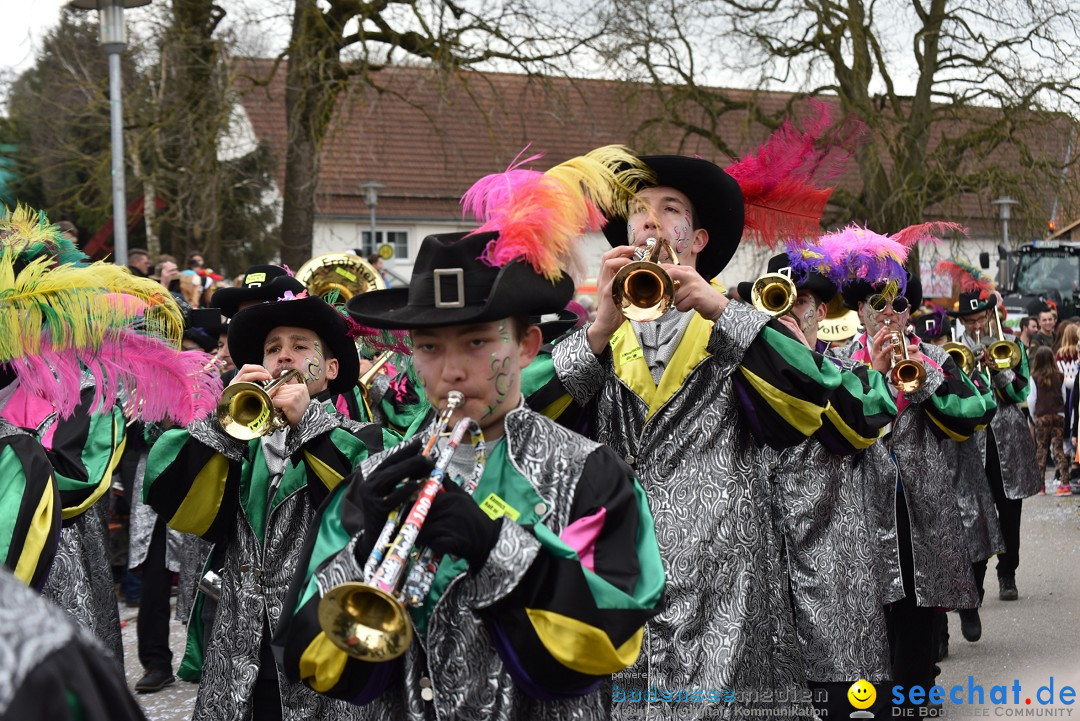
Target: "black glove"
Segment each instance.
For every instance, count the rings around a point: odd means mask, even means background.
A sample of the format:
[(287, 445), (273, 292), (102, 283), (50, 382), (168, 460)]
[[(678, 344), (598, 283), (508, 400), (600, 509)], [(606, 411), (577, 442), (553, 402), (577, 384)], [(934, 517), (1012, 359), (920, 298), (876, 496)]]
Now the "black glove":
[(408, 498), (412, 496), (429, 476), (434, 466), (432, 459), (420, 455), (421, 443), (409, 443), (401, 447), (389, 456), (365, 479), (358, 468), (349, 478), (349, 484), (344, 501), (344, 514), (362, 518), (364, 536), (355, 548), (357, 563), (365, 563), (391, 511), (399, 508)]
[(476, 572), (483, 566), (497, 541), (502, 521), (492, 520), (477, 504), (472, 497), (451, 480), (447, 479), (443, 483), (444, 491), (438, 494), (433, 502), (427, 518), (417, 539), (418, 546), (431, 548), (437, 555), (449, 553), (464, 559), (468, 562), (471, 571)]

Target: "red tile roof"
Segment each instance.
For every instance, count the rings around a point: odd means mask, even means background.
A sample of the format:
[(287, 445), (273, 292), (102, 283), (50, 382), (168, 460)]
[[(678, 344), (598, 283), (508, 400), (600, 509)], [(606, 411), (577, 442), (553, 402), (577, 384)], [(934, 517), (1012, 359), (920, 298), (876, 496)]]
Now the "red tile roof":
[[(504, 169), (531, 142), (530, 152), (546, 152), (546, 159), (531, 166), (540, 169), (608, 143), (625, 143), (638, 152), (697, 154), (726, 166), (728, 160), (699, 136), (687, 136), (662, 122), (642, 130), (642, 121), (654, 115), (655, 95), (647, 86), (614, 81), (467, 73), (449, 79), (418, 67), (391, 67), (373, 74), (382, 91), (356, 83), (338, 102), (334, 124), (322, 152), (316, 213), (323, 217), (365, 217), (368, 212), (362, 184), (373, 179), (384, 184), (378, 203), (379, 218), (394, 221), (446, 221), (461, 216), (457, 200), (476, 178)], [(267, 78), (274, 64), (268, 59), (240, 59), (237, 85), (257, 138), (270, 144), (277, 162), (275, 175), (279, 188), (283, 186), (286, 133), (284, 105), (285, 66), (281, 66), (266, 86), (252, 84), (246, 77)], [(972, 226), (974, 232), (996, 235), (996, 211), (988, 202), (996, 192), (988, 190), (986, 197), (964, 196), (940, 214)], [(762, 126), (749, 122), (745, 112), (731, 112), (718, 119), (720, 136), (739, 153), (756, 147), (768, 133)], [(1037, 140), (1049, 158), (1061, 159), (1068, 141), (1063, 133)], [(783, 93), (760, 93), (757, 98), (767, 112), (780, 109), (791, 97)], [(838, 183), (850, 190), (859, 186), (853, 162)], [(731, 95), (747, 97), (750, 91), (729, 91)], [(1048, 215), (1053, 199), (1047, 197), (1044, 211)]]

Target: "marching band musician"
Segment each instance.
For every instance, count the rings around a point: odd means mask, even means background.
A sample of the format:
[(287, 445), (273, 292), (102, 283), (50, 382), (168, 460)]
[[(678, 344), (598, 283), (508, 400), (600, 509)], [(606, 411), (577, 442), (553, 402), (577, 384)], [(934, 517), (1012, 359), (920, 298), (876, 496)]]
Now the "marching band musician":
[[(952, 474), (961, 519), (981, 605), (983, 597), (980, 569), (985, 572), (987, 559), (1003, 551), (1004, 544), (989, 484), (986, 475), (982, 449), (985, 445), (985, 427), (966, 440), (959, 442), (947, 437), (941, 440), (942, 453)], [(912, 320), (916, 335), (924, 342), (950, 350), (946, 344), (950, 337), (950, 324), (945, 309), (934, 305), (934, 310)], [(989, 379), (976, 363), (969, 370), (959, 363), (959, 367), (969, 376), (983, 398), (986, 414), (979, 425), (988, 426), (997, 409)], [(970, 643), (980, 640), (982, 631), (978, 608), (958, 609), (962, 634)], [(936, 657), (940, 660), (948, 655), (949, 636), (947, 615), (943, 611), (938, 614), (940, 630), (937, 646)]]
[[(881, 594), (881, 561), (875, 516), (887, 494), (879, 470), (889, 460), (878, 440), (883, 428), (895, 419), (896, 409), (883, 374), (863, 364), (831, 358), (840, 368), (843, 383), (834, 393), (821, 430), (808, 440), (784, 451), (772, 476), (778, 486), (780, 501), (777, 505), (784, 537), (798, 639), (806, 681), (815, 692), (813, 701), (831, 717), (848, 712), (847, 687), (860, 678), (877, 684), (889, 679), (888, 646)], [(797, 339), (821, 354), (830, 347), (818, 338), (818, 326), (826, 317), (828, 304), (838, 292), (832, 282), (810, 265), (797, 266), (802, 257), (797, 247), (769, 259), (767, 274), (789, 270), (797, 293), (790, 312), (777, 318)], [(739, 285), (739, 296), (750, 298), (750, 283)]]
[(287, 585), (296, 567), (304, 534), (318, 506), (359, 461), (393, 441), (374, 424), (359, 425), (340, 416), (329, 402), (330, 395), (348, 392), (357, 379), (358, 361), (353, 343), (346, 335), (346, 322), (336, 309), (316, 297), (298, 297), (287, 290), (283, 298), (238, 311), (229, 326), (229, 349), (240, 370), (230, 384), (267, 381), (293, 369), (301, 373), (303, 381), (292, 380), (276, 388), (272, 396), (273, 409), (285, 416), (284, 427), (244, 443), (226, 434), (219, 421), (211, 417), (163, 434), (149, 453), (143, 497), (172, 528), (200, 536), (215, 543), (210, 566), (223, 569), (216, 618), (203, 650), (200, 601), (192, 611), (186, 665), (203, 669), (193, 719), (342, 719), (354, 716), (348, 705), (319, 696), (281, 676), (270, 651), (271, 630), (278, 620)]
[[(894, 335), (908, 348), (910, 359), (921, 364), (926, 374), (921, 386), (910, 392), (897, 391), (891, 383), (899, 412), (883, 442), (895, 466), (890, 471), (890, 496), (879, 517), (879, 533), (889, 546), (885, 549), (886, 579), (894, 580), (884, 599), (889, 604), (886, 613), (894, 682), (907, 689), (917, 685), (927, 688), (933, 685), (935, 656), (933, 618), (935, 608), (974, 608), (977, 600), (960, 514), (941, 452), (939, 437), (962, 441), (983, 426), (986, 410), (980, 393), (944, 350), (926, 343), (911, 342), (907, 332), (910, 311), (922, 304), (921, 282), (911, 276), (903, 294), (882, 293), (889, 285), (856, 280), (841, 288), (846, 306), (858, 311), (866, 331), (846, 347), (831, 351), (838, 357), (861, 361), (886, 374), (891, 371)], [(872, 233), (859, 228), (861, 235)]]
[[(400, 661), (371, 662), (350, 657), (328, 640), (316, 617), (320, 599), (341, 581), (359, 581), (386, 517), (433, 467), (416, 442), (433, 435), (433, 411), (417, 435), (398, 452), (369, 459), (353, 479), (323, 507), (317, 536), (309, 536), (303, 564), (289, 595), (289, 611), (276, 636), (288, 675), (320, 691), (367, 705), (365, 718), (509, 720), (607, 718), (605, 699), (595, 692), (602, 681), (635, 661), (642, 645), (643, 625), (659, 605), (665, 584), (649, 508), (632, 471), (608, 449), (560, 426), (524, 405), (520, 373), (539, 352), (541, 333), (528, 316), (561, 310), (572, 296), (573, 282), (541, 248), (551, 236), (571, 240), (554, 216), (582, 203), (566, 201), (505, 213), (506, 227), (427, 237), (418, 254), (410, 288), (373, 292), (352, 298), (347, 306), (356, 321), (376, 327), (409, 329), (413, 344), (413, 365), (432, 407), (444, 408), (450, 391), (459, 390), (467, 399), (451, 418), (472, 417), (482, 432), (488, 460), (482, 469), (464, 444), (449, 462), (448, 482), (432, 503), (416, 544), (445, 555), (421, 605), (408, 611), (418, 636)], [(541, 239), (527, 238), (511, 221), (519, 216), (545, 217)], [(524, 181), (532, 190), (514, 195), (526, 199), (552, 188), (537, 172)], [(476, 485), (471, 497), (460, 489)]]
[[(578, 404), (591, 407), (595, 436), (633, 466), (649, 496), (668, 579), (666, 608), (648, 625), (645, 654), (634, 671), (646, 680), (638, 685), (649, 711), (664, 719), (686, 711), (686, 703), (652, 702), (666, 691), (687, 700), (709, 688), (732, 688), (736, 702), (714, 706), (728, 714), (736, 707), (775, 707), (784, 699), (797, 699), (803, 685), (780, 537), (772, 519), (774, 501), (768, 477), (779, 461), (777, 449), (797, 444), (822, 429), (824, 413), (842, 380), (839, 368), (794, 339), (782, 324), (742, 303), (729, 303), (718, 286), (710, 283), (734, 254), (744, 230), (744, 199), (739, 183), (714, 164), (699, 158), (656, 156), (640, 158), (655, 172), (656, 185), (638, 193), (641, 201), (628, 216), (612, 217), (604, 231), (614, 248), (604, 255), (598, 282), (599, 302), (595, 321), (561, 340), (551, 351), (559, 378)], [(670, 242), (680, 264), (662, 266), (679, 285), (674, 295), (674, 308), (655, 322), (626, 321), (612, 297), (613, 278), (648, 237)], [(644, 709), (615, 694), (614, 717), (634, 718)]]
[[(1035, 495), (1044, 484), (1037, 471), (1035, 444), (1028, 429), (1028, 420), (1022, 409), (1027, 400), (1029, 389), (1028, 353), (1021, 343), (1017, 343), (1019, 363), (1011, 369), (999, 369), (992, 363), (986, 363), (994, 390), (998, 408), (985, 436), (984, 458), (1005, 545), (1005, 552), (999, 555), (996, 566), (999, 585), (999, 598), (1005, 602), (1019, 599), (1014, 575), (1019, 565), (1020, 529), (1023, 499)], [(961, 293), (956, 311), (949, 314), (959, 318), (964, 327), (958, 341), (971, 349), (977, 359), (984, 359), (986, 346), (995, 340), (989, 320), (998, 302), (998, 293)], [(983, 561), (976, 569), (976, 581), (981, 595), (987, 563)]]

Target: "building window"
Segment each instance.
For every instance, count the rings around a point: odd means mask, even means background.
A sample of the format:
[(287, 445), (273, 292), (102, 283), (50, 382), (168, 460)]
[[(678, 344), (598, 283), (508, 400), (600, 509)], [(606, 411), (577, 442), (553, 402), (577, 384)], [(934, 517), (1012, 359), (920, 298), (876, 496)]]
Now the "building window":
[(408, 231), (376, 231), (374, 243), (372, 242), (370, 229), (361, 233), (362, 243), (361, 249), (363, 257), (379, 252), (379, 248), (385, 244), (389, 244), (394, 250), (393, 259), (408, 259)]

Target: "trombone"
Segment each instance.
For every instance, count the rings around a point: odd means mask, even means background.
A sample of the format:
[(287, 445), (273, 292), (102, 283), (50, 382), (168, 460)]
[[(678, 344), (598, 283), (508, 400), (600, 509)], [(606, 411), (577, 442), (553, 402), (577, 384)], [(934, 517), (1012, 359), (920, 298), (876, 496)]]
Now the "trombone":
[(225, 433), (238, 440), (247, 441), (267, 434), (284, 427), (287, 423), (283, 411), (274, 408), (270, 394), (280, 386), (294, 378), (303, 382), (303, 375), (297, 369), (290, 369), (279, 377), (263, 385), (251, 382), (239, 382), (226, 387), (216, 409), (216, 416)]
[(994, 369), (998, 371), (1015, 368), (1021, 361), (1021, 351), (1019, 345), (1012, 341), (1005, 340), (1002, 327), (999, 308), (995, 306), (993, 310), (993, 316), (996, 327), (997, 339), (988, 346), (987, 353)]
[(756, 309), (774, 317), (779, 317), (789, 312), (794, 305), (797, 295), (797, 289), (791, 278), (791, 268), (785, 268), (775, 273), (768, 273), (759, 277), (754, 283), (751, 289), (751, 302)]
[[(420, 606), (429, 593), (438, 562), (430, 551), (416, 552), (415, 542), (436, 494), (441, 490), (449, 463), (466, 432), (470, 433), (477, 450), (477, 464), (482, 465), (484, 460), (483, 437), (476, 420), (464, 418), (455, 425), (446, 449), (440, 455), (435, 468), (420, 490), (417, 498), (401, 524), (397, 524), (398, 512), (390, 515), (364, 567), (362, 580), (342, 583), (328, 590), (320, 601), (318, 608), (319, 623), (327, 637), (340, 649), (353, 658), (373, 662), (390, 660), (403, 654), (412, 642), (413, 630), (407, 606)], [(428, 455), (437, 439), (441, 436), (453, 412), (465, 400), (461, 392), (453, 391), (423, 452)], [(475, 480), (464, 488), (470, 495), (475, 489)]]
[(648, 238), (645, 246), (635, 251), (634, 260), (619, 270), (613, 281), (612, 292), (613, 300), (627, 319), (641, 322), (656, 320), (667, 312), (672, 305), (674, 293), (678, 285), (658, 263), (660, 252), (666, 249), (672, 264), (679, 265), (678, 257), (668, 241)]
[(891, 319), (886, 318), (883, 323), (890, 329), (892, 361), (890, 372), (890, 381), (900, 392), (911, 393), (917, 391), (924, 383), (926, 379), (926, 371), (923, 364), (909, 357), (906, 341), (899, 329), (891, 329)]

